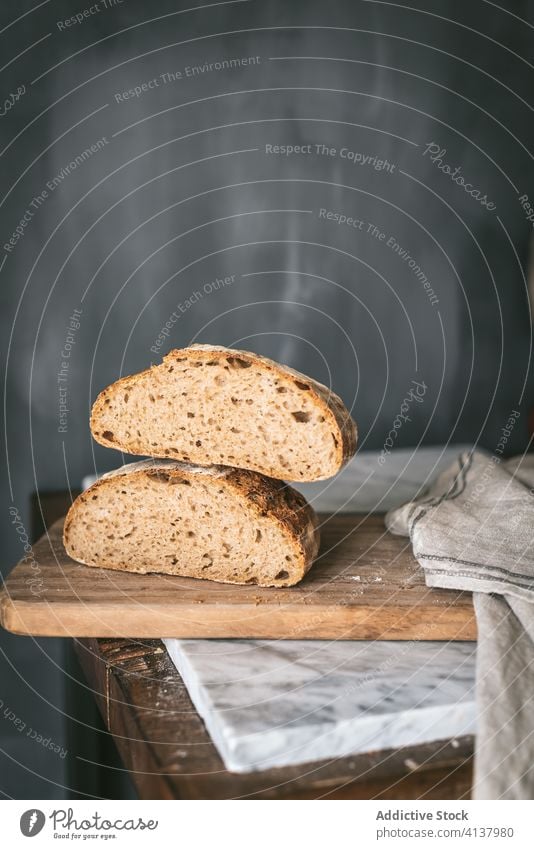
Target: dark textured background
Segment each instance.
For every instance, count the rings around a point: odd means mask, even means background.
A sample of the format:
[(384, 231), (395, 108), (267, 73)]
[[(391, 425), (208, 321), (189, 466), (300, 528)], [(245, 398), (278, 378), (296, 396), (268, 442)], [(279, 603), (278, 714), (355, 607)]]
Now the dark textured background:
[[(512, 410), (521, 412), (507, 445), (508, 452), (524, 449), (533, 388), (529, 375), (530, 323), (525, 278), (530, 229), (517, 195), (534, 196), (532, 157), (532, 27), (527, 3), (515, 3), (513, 15), (488, 2), (396, 4), (373, 2), (228, 2), (194, 10), (191, 3), (125, 1), (61, 32), (56, 22), (90, 6), (49, 1), (10, 25), (32, 5), (4, 1), (0, 15), (2, 98), (24, 85), (26, 91), (0, 121), (0, 242), (5, 245), (31, 201), (75, 156), (104, 136), (108, 143), (65, 178), (36, 211), (13, 252), (1, 251), (2, 357), (6, 365), (6, 442), (9, 473), (2, 477), (3, 571), (23, 553), (7, 512), (14, 503), (29, 527), (29, 494), (35, 490), (76, 488), (84, 474), (118, 465), (120, 456), (91, 443), (87, 416), (96, 393), (110, 381), (160, 359), (151, 349), (169, 316), (197, 290), (203, 295), (179, 316), (160, 352), (196, 341), (225, 343), (273, 356), (331, 385), (354, 411), (364, 448), (380, 449), (413, 379), (428, 385), (423, 404), (412, 404), (411, 419), (399, 432), (398, 444), (478, 442), (493, 451)], [(3, 634), (0, 697), (23, 719), (59, 741), (65, 738), (65, 648), (57, 641), (20, 639)], [(68, 795), (67, 763), (21, 735), (0, 712), (0, 744), (5, 751), (0, 788), (6, 795), (33, 797)], [(267, 157), (264, 144), (311, 144), (348, 148), (394, 163), (393, 174), (326, 156)], [(430, 141), (447, 150), (444, 158), (496, 204), (492, 212), (467, 195), (422, 154)], [(68, 366), (66, 432), (59, 434), (58, 377), (68, 321), (75, 308), (82, 312)], [(261, 56), (261, 63), (162, 84), (160, 75), (193, 65), (245, 56)], [(370, 221), (400, 244), (425, 272), (440, 302), (434, 307), (408, 264), (365, 230)], [(362, 232), (318, 218), (321, 207), (365, 220)], [(136, 98), (117, 104), (115, 94), (157, 77), (161, 84)], [(206, 295), (205, 283), (233, 275), (235, 282)]]

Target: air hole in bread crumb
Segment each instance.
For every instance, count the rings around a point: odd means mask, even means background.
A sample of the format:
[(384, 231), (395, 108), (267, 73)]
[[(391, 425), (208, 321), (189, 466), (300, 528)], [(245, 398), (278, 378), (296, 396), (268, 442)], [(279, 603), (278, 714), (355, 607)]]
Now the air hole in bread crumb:
[(248, 584), (253, 585), (257, 585), (258, 582), (256, 577), (252, 577), (248, 579), (247, 579), (245, 583)]
[(191, 538), (195, 537), (195, 532), (191, 531), (188, 531), (187, 533), (187, 537)]
[(261, 541), (262, 535), (260, 530), (258, 528), (256, 531), (255, 541), (256, 543)]
[(231, 400), (232, 404), (237, 405), (239, 403), (237, 398), (233, 397), (231, 397)]
[(196, 440), (195, 444), (197, 448), (202, 446), (202, 444), (201, 440)]
[(285, 570), (280, 570), (275, 576), (275, 580), (284, 580), (288, 578), (289, 578), (289, 573)]
[(187, 415), (188, 418), (195, 418), (195, 414), (191, 412), (188, 412)]
[(236, 369), (242, 369), (251, 367), (252, 363), (238, 357), (227, 357), (226, 360), (230, 367)]
[(104, 430), (101, 437), (109, 441), (114, 441), (114, 433), (108, 430)]
[(295, 411), (291, 413), (297, 422), (306, 423), (310, 421), (310, 413), (302, 411)]
[(283, 386), (279, 386), (276, 391), (279, 393), (285, 393), (287, 392), (287, 388)]
[(296, 387), (301, 390), (310, 390), (310, 386), (307, 384), (303, 382), (296, 380), (295, 383)]
[(237, 434), (241, 432), (237, 429), (237, 428), (233, 427), (230, 429), (232, 433)]
[(149, 392), (149, 398), (151, 402), (155, 402), (155, 397), (151, 394)]
[(147, 470), (147, 475), (153, 480), (159, 482), (168, 483), (170, 480), (170, 476), (168, 473), (158, 470), (152, 470)]
[(128, 393), (125, 393), (124, 396), (124, 402), (127, 403), (128, 403), (129, 397)]
[(336, 449), (338, 446), (338, 441), (334, 435), (335, 434), (332, 434), (333, 439)]

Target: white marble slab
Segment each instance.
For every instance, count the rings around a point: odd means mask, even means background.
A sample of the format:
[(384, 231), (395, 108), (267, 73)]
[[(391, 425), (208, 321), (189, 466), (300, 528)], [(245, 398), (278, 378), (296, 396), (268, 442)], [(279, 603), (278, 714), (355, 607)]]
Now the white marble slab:
[(470, 446), (464, 445), (448, 446), (427, 446), (419, 448), (393, 450), (382, 466), (379, 461), (380, 452), (359, 451), (339, 474), (329, 480), (306, 484), (291, 484), (302, 493), (318, 512), (386, 512), (412, 499), (456, 459), (462, 450), (469, 450)]
[(475, 643), (409, 642), (200, 640), (164, 640), (170, 656), (184, 680), (196, 709), (201, 716), (228, 770), (246, 772), (421, 743), (475, 733)]

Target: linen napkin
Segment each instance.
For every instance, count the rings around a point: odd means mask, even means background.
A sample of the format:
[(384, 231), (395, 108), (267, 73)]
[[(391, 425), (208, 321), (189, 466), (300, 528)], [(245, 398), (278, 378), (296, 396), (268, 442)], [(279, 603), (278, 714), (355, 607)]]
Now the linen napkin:
[(423, 568), (427, 586), (473, 591), (478, 631), (477, 662), (477, 686), (478, 731), (476, 742), (473, 799), (534, 799), (534, 455), (527, 455), (507, 461), (475, 451), (462, 453), (454, 464), (441, 474), (423, 496), (386, 514), (386, 525), (392, 533), (410, 536), (414, 555)]

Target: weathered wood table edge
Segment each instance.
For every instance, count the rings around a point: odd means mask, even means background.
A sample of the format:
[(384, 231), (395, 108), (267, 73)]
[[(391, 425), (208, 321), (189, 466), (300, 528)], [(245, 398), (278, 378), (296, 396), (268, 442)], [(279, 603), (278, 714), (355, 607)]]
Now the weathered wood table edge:
[(281, 590), (239, 586), (159, 575), (143, 575), (80, 566), (67, 556), (61, 542), (61, 519), (33, 547), (33, 560), (21, 561), (7, 578), (0, 599), (0, 623), (14, 633), (38, 636), (103, 637), (152, 639), (166, 637), (187, 638), (476, 640), (476, 627), (471, 594), (426, 587), (407, 540), (389, 535), (379, 515), (338, 514), (332, 517), (323, 516), (323, 546), (318, 560), (306, 578), (297, 586)]
[(194, 708), (184, 684), (160, 641), (84, 639), (74, 641), (76, 652), (108, 730), (111, 734), (139, 795), (143, 799), (350, 799), (454, 799), (469, 798), (471, 783), (473, 740), (471, 736), (396, 750), (384, 751), (257, 772), (238, 774), (226, 770), (202, 720)]

